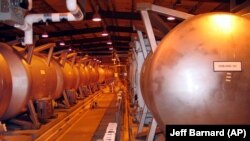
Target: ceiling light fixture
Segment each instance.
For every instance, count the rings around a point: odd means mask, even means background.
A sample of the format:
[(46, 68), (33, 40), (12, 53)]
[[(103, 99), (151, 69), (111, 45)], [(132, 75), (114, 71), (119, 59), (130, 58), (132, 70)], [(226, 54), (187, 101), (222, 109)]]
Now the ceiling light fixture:
[(49, 37), (47, 32), (46, 31), (40, 36), (43, 38), (48, 38)]
[(43, 34), (40, 36), (43, 38), (48, 38), (49, 36), (46, 30), (47, 26), (48, 28), (48, 23), (46, 21), (46, 26), (45, 26)]
[(65, 43), (62, 41), (60, 41), (59, 45), (61, 46), (65, 46)]
[(171, 16), (170, 16), (166, 18), (168, 19), (167, 20), (171, 21), (175, 20), (175, 17)]
[(101, 17), (98, 12), (99, 10), (98, 9), (100, 8), (96, 7), (95, 12), (92, 18), (92, 21), (97, 22), (98, 22), (102, 21)]
[(108, 36), (109, 35), (106, 29), (105, 28), (101, 35), (104, 36)]
[(93, 16), (92, 21), (96, 22), (100, 22), (102, 20), (99, 14), (97, 13), (96, 12)]
[(107, 42), (108, 45), (112, 45), (112, 41), (110, 40), (108, 41)]
[(71, 46), (68, 50), (70, 53), (72, 50)]

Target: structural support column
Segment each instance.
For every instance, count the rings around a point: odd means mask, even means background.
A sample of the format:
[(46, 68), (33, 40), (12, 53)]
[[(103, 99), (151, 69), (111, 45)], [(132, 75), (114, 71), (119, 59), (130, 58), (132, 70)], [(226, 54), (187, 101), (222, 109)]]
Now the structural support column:
[(141, 91), (140, 82), (141, 77), (140, 79), (140, 77), (142, 66), (144, 62), (145, 59), (140, 45), (138, 41), (136, 41), (137, 58), (138, 60), (136, 68), (136, 74), (135, 72), (136, 76), (135, 74), (136, 80), (136, 91), (138, 98), (138, 103), (139, 107), (143, 107), (145, 105), (144, 102)]
[[(140, 121), (137, 133), (138, 133), (142, 132), (144, 125), (147, 113), (148, 113), (148, 109), (145, 103), (144, 102), (143, 110), (140, 116)], [(143, 35), (141, 31), (137, 30), (137, 33), (139, 38), (140, 48), (142, 51), (144, 58), (145, 60), (147, 56), (148, 55), (146, 47), (144, 40)], [(140, 67), (140, 71), (141, 73), (141, 69)], [(144, 63), (144, 59), (143, 62), (141, 63)], [(141, 93), (141, 90), (140, 91)]]
[(139, 125), (137, 133), (141, 133), (144, 126), (145, 121), (148, 111), (148, 107), (147, 109), (146, 103), (143, 108), (143, 111), (141, 116)]
[[(138, 60), (137, 55), (135, 49), (133, 49), (133, 53), (132, 62), (133, 68), (132, 72), (133, 70), (132, 77), (132, 85), (133, 93), (132, 91), (133, 95), (133, 97), (136, 92), (137, 87), (136, 82), (136, 74), (137, 76), (136, 72), (137, 70)], [(133, 98), (133, 104), (134, 102), (134, 96)]]
[(142, 50), (144, 58), (145, 60), (148, 54), (146, 48), (146, 47), (143, 36), (141, 31), (137, 30), (137, 33), (139, 38), (140, 46)]
[(157, 124), (157, 123), (154, 118), (153, 118), (150, 128), (146, 141), (153, 141), (155, 135)]
[[(155, 52), (157, 46), (155, 36), (153, 31), (151, 22), (149, 17), (148, 12), (147, 10), (141, 10), (141, 13), (142, 17), (146, 30), (149, 41), (151, 48), (152, 52)], [(154, 118), (153, 119), (153, 120), (151, 124), (149, 132), (146, 140), (149, 141), (153, 141), (154, 136), (156, 131), (157, 124)], [(144, 122), (143, 123), (144, 125)]]
[(141, 14), (143, 21), (144, 25), (146, 29), (147, 34), (149, 41), (152, 51), (153, 52), (155, 51), (157, 46), (155, 36), (153, 31), (151, 22), (149, 17), (148, 12), (147, 10), (141, 10)]
[[(179, 18), (186, 19), (187, 19), (193, 16), (193, 15), (183, 12), (175, 10), (172, 9), (159, 6), (148, 3), (139, 3), (141, 4), (137, 4), (137, 9), (140, 10), (141, 14), (144, 24), (151, 48), (152, 52), (155, 52), (157, 45), (153, 30), (151, 22), (148, 14), (148, 10), (154, 11), (160, 14), (167, 15), (171, 15)], [(154, 118), (153, 119), (151, 125), (150, 130), (147, 137), (147, 141), (153, 141), (153, 140), (155, 133), (157, 125), (157, 124)], [(140, 35), (138, 33), (139, 37), (140, 39)]]

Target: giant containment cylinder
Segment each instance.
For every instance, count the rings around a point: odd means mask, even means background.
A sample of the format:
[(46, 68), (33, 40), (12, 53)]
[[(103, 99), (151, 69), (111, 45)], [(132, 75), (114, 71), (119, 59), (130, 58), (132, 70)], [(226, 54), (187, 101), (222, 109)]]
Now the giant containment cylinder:
[(32, 58), (31, 64), (26, 66), (29, 71), (31, 75), (31, 98), (35, 100), (37, 99), (48, 98), (55, 99), (60, 97), (63, 89), (63, 73), (61, 69), (61, 67), (56, 61), (52, 59), (49, 65), (47, 62), (47, 57), (44, 55), (38, 54), (34, 54)]
[(165, 131), (165, 124), (250, 124), (250, 113), (249, 109), (250, 103), (250, 41), (250, 32), (247, 30), (250, 25), (249, 19), (231, 14), (225, 13), (207, 13), (190, 18), (177, 26), (162, 40), (149, 62), (145, 63), (146, 75), (142, 82), (143, 96), (147, 100), (147, 105), (160, 126)]
[(0, 120), (4, 120), (17, 115), (18, 114), (24, 111), (27, 103), (31, 95), (30, 91), (31, 83), (31, 76), (28, 69), (27, 70), (27, 65), (23, 58), (20, 56), (18, 54), (15, 50), (11, 48), (7, 45), (3, 43), (0, 43), (0, 75), (0, 104), (0, 110)]
[(75, 90), (82, 86), (86, 86), (94, 84), (102, 83), (106, 79), (105, 75), (105, 71), (97, 66), (85, 65), (81, 63), (72, 64), (72, 62), (66, 61), (63, 65), (59, 64), (60, 60), (51, 59), (48, 65), (48, 55), (34, 52), (32, 58), (31, 63), (27, 64), (24, 57), (18, 52), (13, 48), (4, 43), (0, 43), (0, 120), (4, 120), (12, 118), (26, 111), (27, 111), (28, 100), (34, 101), (33, 102), (46, 99), (59, 99), (62, 95), (63, 90), (69, 90), (73, 89)]

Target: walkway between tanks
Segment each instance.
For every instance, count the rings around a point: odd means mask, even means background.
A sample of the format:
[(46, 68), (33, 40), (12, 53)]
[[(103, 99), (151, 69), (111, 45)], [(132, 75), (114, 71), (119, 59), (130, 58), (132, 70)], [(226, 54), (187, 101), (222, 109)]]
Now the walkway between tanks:
[[(116, 103), (117, 101), (116, 96), (110, 103), (110, 104), (107, 108), (107, 109), (99, 125), (92, 139), (92, 141), (95, 141), (99, 139), (102, 139), (105, 133), (109, 123), (112, 122), (116, 122), (117, 114), (116, 116), (117, 107), (117, 103)], [(113, 93), (112, 95), (114, 95)]]
[[(106, 94), (102, 94), (96, 101), (97, 103), (97, 107), (93, 108), (89, 107), (91, 108), (86, 112), (84, 112), (82, 116), (65, 132), (58, 138), (57, 137), (57, 141), (76, 141), (78, 140), (91, 141), (94, 136), (95, 136), (96, 138), (95, 133), (99, 133), (101, 125), (99, 126), (102, 121), (104, 121), (103, 118), (105, 114), (106, 116), (107, 111), (114, 111), (111, 109), (114, 109), (114, 104), (116, 100), (116, 95), (111, 93), (104, 93)], [(104, 132), (100, 132), (100, 133), (104, 135), (105, 131)], [(113, 116), (110, 116), (110, 118), (113, 118)], [(114, 114), (114, 118), (115, 120), (115, 116)]]

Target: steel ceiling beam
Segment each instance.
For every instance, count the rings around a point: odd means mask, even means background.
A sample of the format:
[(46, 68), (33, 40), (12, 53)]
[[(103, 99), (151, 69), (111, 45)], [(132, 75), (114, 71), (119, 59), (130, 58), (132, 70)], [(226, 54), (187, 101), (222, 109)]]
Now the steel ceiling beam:
[[(65, 30), (53, 32), (49, 32), (48, 35), (49, 33), (49, 38), (58, 37), (71, 36), (75, 35), (88, 34), (99, 32), (102, 32), (103, 31), (103, 27), (93, 27), (91, 28), (77, 29), (69, 30)], [(133, 29), (132, 27), (115, 26), (107, 26), (107, 30), (110, 32), (121, 32), (136, 33)], [(16, 40), (16, 36), (9, 36), (3, 35), (1, 36), (0, 37), (5, 38), (6, 41)]]
[[(107, 47), (107, 48), (111, 46), (109, 45), (108, 45), (105, 43), (98, 43), (94, 44), (70, 44), (74, 47), (79, 48), (90, 48), (103, 47)], [(124, 47), (130, 48), (129, 43), (130, 42), (116, 42), (114, 41), (112, 46), (117, 47), (115, 48)]]
[[(65, 36), (74, 35), (87, 34), (99, 32), (102, 32), (104, 28), (102, 27), (94, 27), (90, 28), (79, 29), (73, 30), (66, 30), (62, 31), (52, 32), (49, 33), (50, 37), (54, 37)], [(132, 27), (115, 26), (107, 26), (106, 30), (107, 29), (110, 32), (131, 32), (135, 33), (135, 32)]]
[[(116, 19), (131, 20), (141, 20), (140, 14), (136, 12), (126, 12), (114, 11), (116, 12), (112, 11), (106, 11), (100, 10), (100, 12), (99, 12), (103, 19), (104, 18)], [(94, 12), (87, 12), (85, 16), (85, 20), (91, 20), (94, 14)]]

